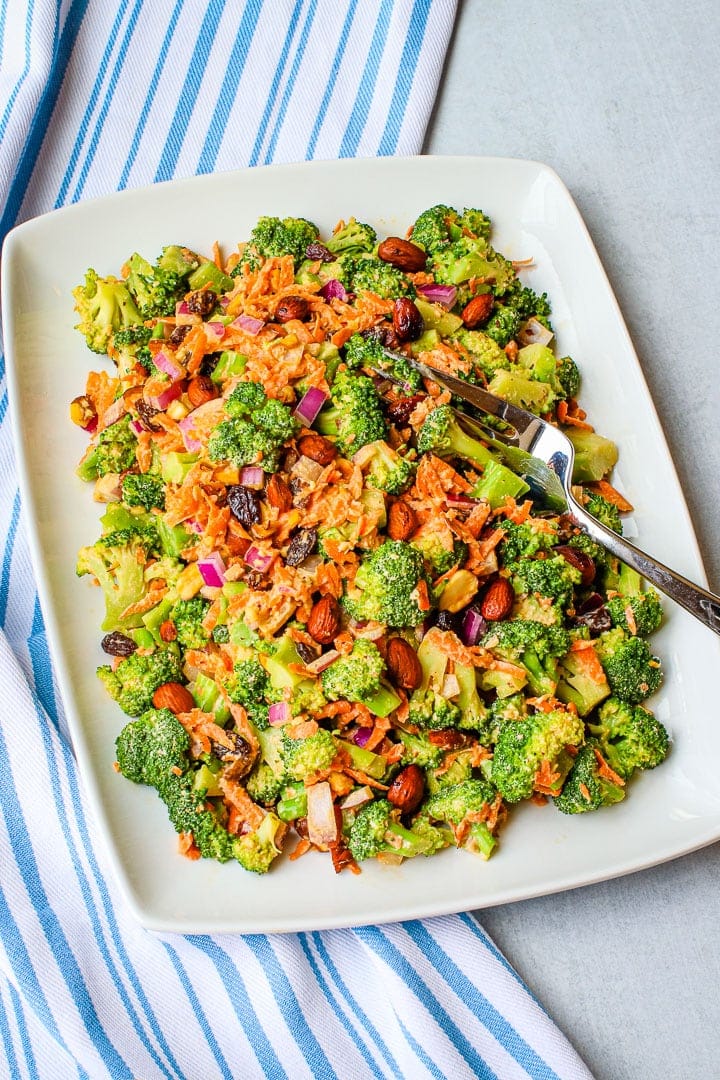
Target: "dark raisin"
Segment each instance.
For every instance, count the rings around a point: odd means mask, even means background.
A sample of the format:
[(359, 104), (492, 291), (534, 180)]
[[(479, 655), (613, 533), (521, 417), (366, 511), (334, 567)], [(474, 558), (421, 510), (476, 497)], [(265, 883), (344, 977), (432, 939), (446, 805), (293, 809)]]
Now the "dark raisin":
[(289, 546), (286, 558), (286, 563), (291, 566), (297, 566), (305, 560), (315, 549), (317, 542), (317, 530), (314, 528), (304, 528), (298, 530), (293, 537)]
[(174, 328), (169, 337), (169, 341), (173, 346), (177, 346), (181, 344), (191, 329), (191, 325), (179, 325)]
[(304, 663), (308, 664), (317, 659), (318, 653), (304, 642), (299, 641), (294, 643), (296, 650)]
[(407, 426), (410, 416), (420, 402), (424, 399), (425, 395), (412, 395), (400, 399), (391, 403), (387, 409), (387, 415), (390, 422), (398, 426)]
[(604, 603), (603, 597), (598, 593), (591, 593), (578, 607), (575, 615), (572, 620), (574, 625), (586, 627), (590, 633), (591, 637), (596, 637), (607, 630), (611, 629), (612, 623), (610, 615)]
[(248, 587), (254, 591), (266, 591), (271, 587), (271, 583), (267, 577), (258, 571), (249, 569), (244, 573), (244, 580)]
[(306, 258), (313, 260), (319, 260), (323, 262), (330, 262), (334, 261), (335, 257), (324, 244), (318, 241), (314, 241), (308, 245), (305, 252)]
[(457, 618), (450, 612), (446, 611), (440, 611), (437, 616), (436, 624), (439, 629), (445, 631), (457, 631), (458, 622)]
[(185, 300), (189, 311), (194, 314), (204, 317), (210, 314), (216, 306), (217, 300), (217, 294), (211, 290), (200, 290), (190, 293)]
[(201, 363), (198, 374), (202, 376), (211, 376), (219, 361), (221, 354), (222, 353), (217, 352), (211, 353), (205, 355)]
[(247, 757), (252, 755), (252, 748), (246, 739), (240, 733), (233, 731), (225, 732), (233, 742), (234, 746), (230, 748), (217, 742), (213, 742), (213, 752), (218, 759), (225, 761), (241, 757)]
[(399, 348), (400, 342), (393, 328), (392, 324), (385, 322), (377, 325), (365, 331), (360, 335), (369, 340), (376, 340), (386, 348), (391, 349)]
[(136, 404), (136, 408), (140, 422), (145, 430), (153, 432), (157, 432), (161, 430), (160, 426), (152, 422), (154, 416), (158, 414), (159, 410), (147, 402), (143, 398), (139, 398)]
[(307, 818), (305, 817), (294, 819), (292, 824), (297, 834), (302, 838), (307, 838), (309, 834), (308, 829)]
[(113, 656), (126, 657), (135, 652), (138, 646), (131, 638), (119, 631), (114, 631), (109, 633), (102, 639), (101, 644), (102, 649), (108, 654)]
[(236, 519), (247, 528), (261, 521), (261, 512), (258, 498), (254, 491), (238, 483), (227, 488), (227, 503)]

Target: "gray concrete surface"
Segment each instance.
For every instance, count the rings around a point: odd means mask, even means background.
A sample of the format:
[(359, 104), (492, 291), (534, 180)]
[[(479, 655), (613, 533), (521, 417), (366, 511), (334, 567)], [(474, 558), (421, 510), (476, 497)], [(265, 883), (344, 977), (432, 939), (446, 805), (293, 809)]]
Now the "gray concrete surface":
[[(559, 173), (577, 202), (601, 256), (627, 322), (669, 444), (697, 532), (711, 587), (720, 592), (720, 400), (716, 310), (720, 249), (720, 4), (703, 0), (691, 6), (662, 1), (539, 0), (526, 4), (468, 0), (461, 4), (442, 87), (425, 146), (425, 153), (511, 156), (545, 161)], [(716, 1080), (720, 1071), (720, 844), (667, 864), (620, 880), (479, 913), (484, 925), (582, 1055), (598, 1080)], [(720, 721), (718, 701), (708, 703)]]

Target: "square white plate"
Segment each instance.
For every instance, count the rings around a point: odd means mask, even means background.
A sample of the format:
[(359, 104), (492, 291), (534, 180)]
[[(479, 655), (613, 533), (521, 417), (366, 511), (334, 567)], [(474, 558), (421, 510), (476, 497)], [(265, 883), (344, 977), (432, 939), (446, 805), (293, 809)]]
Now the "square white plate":
[(669, 453), (621, 315), (590, 238), (569, 193), (555, 173), (542, 164), (509, 159), (436, 157), (329, 162), (269, 167), (179, 181), (76, 205), (23, 224), (9, 235), (4, 249), (3, 302), (11, 402), (14, 413), (22, 494), (33, 528), (31, 543), (44, 616), (82, 778), (123, 895), (140, 921), (151, 929), (189, 933), (280, 932), (368, 924), (474, 909), (557, 891), (624, 874), (680, 855), (720, 838), (720, 725), (711, 706), (719, 656), (716, 638), (668, 601), (666, 624), (653, 641), (664, 662), (667, 684), (651, 703), (675, 739), (671, 755), (663, 767), (634, 779), (624, 804), (575, 818), (529, 804), (513, 811), (496, 854), (488, 863), (454, 850), (396, 867), (368, 866), (361, 875), (334, 874), (329, 858), (314, 853), (293, 864), (282, 858), (269, 875), (259, 878), (234, 865), (181, 859), (162, 804), (152, 791), (126, 782), (113, 771), (114, 740), (125, 719), (95, 678), (94, 667), (106, 659), (100, 649), (101, 593), (74, 575), (76, 551), (97, 536), (100, 508), (73, 472), (87, 439), (68, 419), (68, 403), (83, 391), (87, 370), (105, 362), (88, 351), (76, 330), (71, 291), (91, 265), (101, 274), (115, 273), (134, 249), (153, 259), (165, 244), (181, 243), (207, 254), (216, 239), (230, 252), (262, 214), (308, 216), (325, 231), (351, 214), (376, 226), (380, 232), (402, 234), (420, 211), (438, 202), (483, 208), (495, 222), (494, 244), (511, 259), (534, 258), (536, 266), (521, 277), (550, 296), (560, 351), (575, 356), (583, 374), (582, 402), (595, 426), (620, 444), (619, 482), (635, 505), (640, 545), (695, 581), (705, 580), (695, 539)]

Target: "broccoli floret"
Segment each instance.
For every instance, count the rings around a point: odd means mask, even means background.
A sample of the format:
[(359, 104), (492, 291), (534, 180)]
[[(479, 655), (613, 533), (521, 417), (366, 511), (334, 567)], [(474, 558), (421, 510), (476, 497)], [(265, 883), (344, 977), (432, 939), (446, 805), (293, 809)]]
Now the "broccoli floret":
[(126, 609), (136, 604), (145, 595), (146, 587), (144, 568), (150, 546), (148, 536), (143, 531), (130, 528), (107, 534), (91, 545), (80, 549), (76, 566), (77, 576), (93, 575), (103, 591), (106, 611), (101, 628), (105, 630), (125, 629), (141, 625), (141, 614), (124, 614)]
[(340, 260), (341, 271), (340, 276), (345, 288), (354, 293), (369, 291), (383, 298), (388, 299), (415, 294), (413, 286), (402, 270), (372, 254), (362, 254), (358, 255), (344, 255)]
[(484, 331), (502, 347), (517, 336), (524, 322), (533, 317), (549, 328), (550, 307), (546, 294), (538, 295), (531, 289), (515, 279), (510, 285), (502, 299), (502, 304), (497, 305)]
[(122, 479), (122, 501), (129, 506), (141, 506), (149, 511), (155, 507), (164, 509), (165, 497), (165, 483), (160, 477), (149, 474), (140, 474), (128, 473)]
[(536, 593), (549, 598), (565, 610), (572, 602), (573, 588), (581, 582), (582, 573), (561, 556), (554, 556), (544, 558), (522, 559), (512, 564), (511, 568), (520, 586), (520, 590), (531, 594)]
[(214, 643), (219, 644), (224, 644), (228, 643), (230, 639), (229, 634), (229, 627), (224, 623), (219, 623), (213, 628), (211, 636)]
[[(283, 789), (287, 786), (288, 778), (281, 752), (283, 734), (280, 728), (267, 727), (257, 731), (257, 735), (260, 751), (258, 760), (249, 774), (245, 783), (249, 795), (256, 802), (269, 806), (275, 804)], [(260, 727), (253, 718), (256, 728)]]
[(382, 439), (366, 445), (362, 465), (365, 481), (368, 486), (391, 495), (397, 495), (403, 492), (411, 482), (414, 474), (415, 464), (395, 451)]
[(646, 641), (638, 637), (628, 637), (620, 627), (603, 633), (597, 640), (596, 648), (613, 694), (623, 701), (633, 704), (638, 704), (655, 692), (661, 685), (663, 677), (659, 659), (652, 654)]
[(109, 665), (99, 667), (96, 672), (110, 695), (125, 713), (135, 718), (151, 708), (153, 695), (158, 688), (168, 682), (182, 682), (182, 664), (178, 656), (172, 651), (163, 649), (147, 655), (141, 655), (136, 652), (120, 661), (114, 671)]
[(498, 370), (510, 369), (510, 362), (506, 354), (492, 338), (482, 331), (462, 329), (456, 332), (453, 338), (454, 342), (466, 349), (473, 366), (472, 381), (477, 381), (478, 376), (482, 379), (491, 379)]
[(636, 768), (644, 769), (653, 768), (662, 763), (668, 755), (670, 747), (668, 732), (649, 710), (637, 704), (631, 704), (610, 696), (598, 710), (597, 721), (588, 725), (590, 732), (597, 738), (603, 754), (611, 768), (625, 779), (629, 779)]
[(360, 333), (353, 334), (348, 340), (345, 346), (345, 363), (352, 372), (363, 367), (386, 372), (391, 379), (400, 382), (404, 391), (408, 393), (414, 393), (422, 388), (422, 380), (418, 371), (400, 354), (391, 355), (385, 351), (382, 341), (382, 329), (377, 327)]
[(350, 616), (362, 621), (373, 620), (396, 628), (416, 626), (425, 619), (426, 611), (419, 606), (418, 588), (421, 582), (425, 583), (422, 553), (404, 541), (386, 541), (362, 561), (356, 575), (353, 591), (344, 598), (343, 603)]
[(496, 622), (481, 643), (500, 658), (522, 665), (526, 669), (529, 686), (535, 695), (554, 694), (559, 677), (558, 659), (568, 652), (570, 645), (570, 638), (567, 632), (560, 627), (520, 619)]
[(524, 522), (518, 524), (508, 520), (501, 521), (504, 536), (499, 547), (499, 557), (504, 564), (514, 562), (520, 559), (526, 559), (540, 552), (548, 552), (559, 542), (557, 521), (552, 519), (534, 518), (530, 517)]
[(447, 541), (445, 535), (433, 527), (432, 519), (413, 535), (412, 545), (420, 550), (432, 576), (442, 575), (455, 566), (460, 566), (467, 557), (467, 544), (456, 539), (452, 539), (450, 548), (444, 546)]
[(426, 768), (426, 786), (428, 793), (432, 795), (446, 787), (464, 782), (474, 778), (473, 757), (473, 750), (470, 748), (452, 752), (448, 755), (450, 761), (446, 761), (438, 768)]
[(375, 231), (370, 225), (359, 222), (352, 216), (346, 224), (335, 232), (325, 244), (328, 250), (337, 255), (368, 253), (372, 252), (377, 240), (377, 235)]
[(313, 679), (306, 679), (297, 684), (293, 689), (290, 701), (291, 712), (294, 717), (302, 713), (314, 714), (320, 712), (328, 703), (322, 691), (320, 683)]
[(451, 826), (458, 846), (476, 853), (487, 859), (492, 854), (497, 842), (486, 822), (478, 819), (481, 815), (487, 815), (496, 798), (496, 793), (491, 784), (484, 780), (468, 779), (462, 782), (442, 787), (430, 797), (423, 809), (430, 819), (443, 822)]
[(177, 641), (184, 649), (203, 649), (210, 639), (210, 632), (202, 626), (202, 621), (205, 617), (210, 607), (210, 602), (201, 597), (197, 596), (187, 600), (178, 600), (174, 605), (170, 616), (175, 626), (177, 633)]
[(132, 468), (136, 461), (137, 439), (131, 428), (129, 415), (126, 415), (105, 429), (98, 435), (96, 443), (83, 459), (77, 469), (77, 474), (82, 480), (89, 481), (110, 474), (120, 473)]
[(565, 746), (581, 746), (584, 740), (584, 723), (575, 713), (558, 709), (547, 712), (537, 712), (522, 719), (501, 726), (495, 746), (490, 778), (507, 802), (516, 802), (529, 797), (539, 784), (544, 793), (559, 794), (563, 782), (571, 767), (572, 759)]
[(454, 673), (460, 687), (460, 692), (456, 700), (460, 715), (457, 725), (460, 730), (467, 730), (478, 733), (482, 739), (487, 732), (488, 710), (479, 695), (475, 668), (456, 663)]
[(602, 701), (610, 695), (610, 687), (594, 646), (587, 642), (586, 647), (571, 650), (560, 662), (560, 676), (555, 694), (560, 700), (574, 705), (580, 716), (585, 717)]
[(224, 408), (229, 416), (236, 419), (251, 419), (254, 413), (259, 410), (267, 403), (268, 398), (261, 383), (253, 381), (241, 381), (235, 387), (225, 402)]
[(419, 453), (433, 453), (441, 457), (458, 456), (484, 468), (490, 460), (494, 460), (493, 456), (485, 446), (467, 434), (461, 427), (451, 406), (442, 404), (428, 414), (418, 435), (417, 448)]
[(211, 434), (208, 444), (208, 452), (212, 460), (228, 460), (238, 467), (259, 461), (266, 473), (277, 471), (281, 451), (285, 443), (297, 433), (300, 425), (293, 417), (289, 408), (281, 402), (268, 398), (260, 383), (249, 381), (244, 381), (237, 384), (225, 403), (225, 410), (232, 419), (220, 423)]
[(622, 521), (617, 507), (602, 496), (595, 493), (590, 494), (585, 503), (585, 509), (600, 522), (620, 535), (622, 535), (623, 531)]
[(474, 237), (486, 240), (489, 238), (491, 227), (490, 219), (480, 210), (466, 207), (461, 215), (454, 209), (442, 203), (426, 210), (419, 215), (412, 228), (410, 236), (412, 242), (421, 246), (428, 252), (433, 252), (461, 238), (464, 234), (471, 233)]
[[(660, 597), (656, 590), (649, 588), (647, 591), (632, 595), (618, 595), (608, 600), (606, 604), (613, 626), (618, 627), (629, 633), (634, 633), (644, 637), (653, 633), (658, 629), (662, 621), (663, 611)], [(628, 620), (632, 621), (632, 627)]]
[(332, 388), (332, 405), (321, 410), (316, 422), (317, 429), (324, 435), (333, 437), (341, 454), (346, 457), (351, 457), (361, 448), (369, 443), (385, 439), (387, 428), (382, 412), (380, 398), (371, 379), (365, 376), (341, 372), (336, 378)]
[(379, 691), (381, 678), (385, 665), (379, 650), (373, 642), (362, 638), (355, 640), (351, 653), (340, 657), (323, 672), (321, 677), (322, 687), (325, 696), (332, 701), (343, 699), (355, 702), (365, 702)]
[(275, 399), (268, 399), (265, 405), (251, 415), (253, 424), (264, 433), (266, 439), (280, 447), (295, 435), (299, 429), (298, 421), (293, 417), (289, 407)]
[(576, 398), (580, 390), (581, 378), (579, 370), (574, 360), (570, 356), (565, 356), (557, 361), (556, 375), (566, 398)]
[(485, 334), (503, 348), (517, 336), (522, 325), (522, 318), (515, 308), (509, 305), (497, 305), (485, 327)]
[(603, 768), (604, 760), (596, 743), (588, 742), (577, 754), (560, 795), (554, 798), (554, 802), (557, 808), (565, 814), (574, 814), (587, 812), (621, 801), (625, 796), (625, 788), (621, 776), (614, 781)]
[(451, 632), (432, 628), (423, 638), (417, 653), (423, 675), (421, 684), (412, 694), (409, 705), (409, 720), (423, 730), (440, 730), (458, 726), (461, 719), (461, 710), (459, 705), (451, 701), (443, 695), (445, 677), (448, 665), (448, 651), (440, 646), (454, 638)]
[(248, 263), (253, 268), (257, 267), (262, 259), (292, 255), (296, 270), (305, 258), (305, 253), (308, 246), (319, 238), (319, 231), (316, 225), (306, 219), (290, 217), (282, 219), (275, 217), (265, 216), (260, 218), (251, 233), (242, 261)]
[(329, 769), (338, 752), (337, 744), (331, 733), (323, 727), (305, 738), (295, 739), (283, 727), (280, 753), (287, 775), (291, 780), (304, 781), (319, 772)]
[(503, 726), (524, 719), (528, 716), (528, 708), (525, 696), (521, 693), (517, 693), (501, 698), (496, 698), (489, 710), (484, 733), (483, 744), (492, 746), (497, 740), (500, 731)]
[(244, 707), (248, 716), (258, 729), (265, 730), (269, 723), (269, 705), (278, 700), (279, 692), (272, 687), (268, 673), (257, 660), (241, 660), (235, 663), (232, 676), (226, 681), (225, 686), (231, 701)]
[(174, 714), (167, 709), (148, 709), (137, 719), (127, 723), (116, 740), (116, 754), (121, 774), (136, 783), (148, 784), (160, 790), (172, 781), (173, 771), (179, 769), (184, 772), (188, 766), (189, 736)]
[(429, 856), (448, 845), (448, 837), (444, 832), (425, 823), (416, 830), (402, 826), (398, 820), (398, 813), (386, 799), (377, 799), (360, 807), (351, 828), (348, 845), (355, 860), (359, 862), (382, 853), (391, 853), (406, 858), (422, 854)]
[(180, 276), (175, 269), (169, 269), (157, 263), (153, 265), (136, 252), (128, 260), (129, 272), (126, 281), (127, 286), (135, 301), (144, 319), (173, 315), (177, 304), (183, 297), (187, 290), (186, 275)]
[(85, 337), (88, 346), (93, 352), (106, 353), (115, 332), (137, 323), (141, 323), (143, 318), (134, 301), (125, 283), (111, 276), (104, 278), (100, 277), (93, 268), (87, 270), (84, 283), (71, 290), (75, 301), (75, 309), (78, 313), (81, 321), (76, 327)]
[(485, 282), (491, 284), (495, 296), (501, 296), (508, 291), (515, 279), (515, 271), (511, 263), (489, 246), (486, 240), (462, 235), (460, 238), (438, 249), (431, 254), (429, 267), (438, 283), (458, 286), (474, 278), (481, 278)]
[(118, 374), (121, 378), (127, 375), (138, 361), (149, 371), (153, 371), (154, 365), (147, 345), (152, 335), (152, 330), (148, 327), (138, 323), (117, 331), (112, 336), (108, 351), (117, 364)]
[(404, 748), (400, 764), (416, 764), (422, 768), (434, 768), (440, 766), (446, 751), (441, 747), (431, 743), (425, 733), (415, 734), (399, 729), (397, 731)]

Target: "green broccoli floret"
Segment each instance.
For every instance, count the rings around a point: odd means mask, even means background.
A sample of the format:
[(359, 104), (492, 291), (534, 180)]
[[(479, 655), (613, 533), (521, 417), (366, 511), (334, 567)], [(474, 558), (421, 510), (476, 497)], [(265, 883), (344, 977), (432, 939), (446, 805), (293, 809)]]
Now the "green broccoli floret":
[(432, 577), (436, 577), (445, 573), (453, 567), (461, 565), (466, 560), (468, 551), (467, 543), (454, 539), (450, 548), (446, 547), (444, 541), (446, 537), (433, 528), (432, 520), (419, 529), (413, 537), (412, 544), (421, 551)]
[(497, 305), (484, 331), (502, 347), (517, 336), (522, 326), (532, 316), (549, 328), (550, 307), (546, 294), (538, 295), (527, 286), (523, 286), (516, 278), (510, 285), (502, 299), (502, 303)]
[(622, 536), (623, 530), (622, 521), (617, 507), (602, 496), (592, 492), (587, 498), (584, 507), (590, 514), (603, 524)]
[(473, 750), (470, 748), (451, 752), (449, 762), (445, 762), (438, 768), (426, 768), (426, 788), (429, 794), (433, 795), (445, 787), (461, 783), (474, 778), (473, 757)]
[(424, 733), (414, 734), (398, 728), (397, 732), (404, 747), (404, 752), (400, 762), (402, 765), (415, 764), (422, 768), (434, 768), (440, 766), (445, 754), (445, 749), (432, 743)]
[(210, 639), (210, 632), (202, 626), (202, 620), (206, 617), (211, 602), (199, 596), (186, 600), (179, 600), (174, 604), (170, 616), (175, 626), (177, 633), (177, 641), (184, 649), (201, 649), (205, 647)]
[(596, 642), (596, 649), (608, 680), (612, 693), (623, 701), (633, 704), (638, 704), (655, 692), (661, 685), (663, 677), (659, 659), (652, 654), (646, 641), (638, 637), (628, 637), (621, 628), (615, 628), (600, 635)]
[(258, 729), (265, 730), (268, 726), (269, 705), (279, 700), (280, 692), (272, 687), (268, 673), (258, 661), (245, 659), (235, 662), (232, 676), (225, 682), (225, 687), (232, 702), (242, 705), (245, 709), (249, 718)]
[[(288, 782), (288, 777), (282, 757), (281, 749), (283, 736), (281, 728), (270, 728), (266, 726), (263, 730), (258, 730), (257, 735), (260, 751), (259, 758), (246, 780), (246, 788), (249, 795), (255, 802), (269, 806), (274, 805)], [(256, 728), (260, 726), (252, 718)]]
[(368, 486), (391, 495), (398, 495), (404, 491), (412, 481), (415, 469), (415, 463), (400, 455), (382, 439), (366, 445), (362, 465), (365, 481)]
[(380, 332), (376, 327), (369, 330), (354, 334), (347, 340), (345, 347), (345, 361), (349, 370), (354, 371), (360, 368), (366, 367), (372, 370), (387, 372), (389, 378), (402, 384), (403, 392), (414, 393), (422, 388), (422, 380), (419, 373), (402, 354), (392, 355), (386, 352), (381, 339)]
[(232, 419), (220, 423), (211, 434), (208, 444), (209, 456), (214, 460), (228, 460), (238, 467), (259, 461), (265, 472), (277, 471), (281, 451), (285, 443), (297, 433), (299, 425), (292, 415), (289, 407), (274, 399), (269, 399), (260, 383), (249, 381), (244, 381), (237, 384), (225, 402), (225, 410)]
[(622, 800), (626, 795), (624, 783), (611, 780), (607, 775), (601, 775), (602, 767), (602, 758), (598, 760), (599, 748), (595, 742), (591, 741), (581, 748), (575, 758), (560, 795), (554, 798), (554, 803), (559, 810), (567, 814), (583, 813), (616, 803)]
[(481, 643), (499, 657), (521, 665), (525, 668), (530, 688), (535, 695), (554, 694), (559, 678), (558, 659), (566, 654), (570, 647), (570, 637), (563, 628), (520, 619), (496, 622)]
[(78, 313), (81, 321), (76, 327), (85, 337), (88, 346), (92, 351), (106, 354), (115, 332), (142, 321), (143, 317), (137, 307), (125, 283), (111, 276), (104, 278), (100, 277), (93, 268), (87, 270), (84, 283), (71, 290), (75, 301), (75, 309)]
[(492, 379), (497, 371), (509, 369), (511, 363), (504, 351), (491, 337), (479, 330), (460, 329), (455, 333), (452, 340), (467, 350), (473, 365), (472, 381)]
[(669, 753), (670, 742), (667, 730), (654, 716), (651, 712), (638, 704), (631, 704), (616, 697), (609, 697), (598, 710), (597, 721), (588, 725), (590, 732), (598, 739), (603, 755), (612, 769), (625, 779), (629, 779), (636, 768), (651, 769), (662, 763)]
[(319, 231), (316, 225), (306, 219), (290, 217), (282, 219), (270, 216), (265, 216), (260, 218), (252, 231), (241, 262), (247, 263), (256, 269), (262, 259), (292, 255), (296, 270), (304, 259), (307, 247), (319, 238)]
[(370, 225), (359, 222), (352, 216), (345, 225), (339, 229), (325, 242), (325, 246), (331, 252), (337, 255), (343, 255), (347, 254), (354, 255), (365, 252), (371, 253), (377, 241), (377, 235), (375, 231)]
[(149, 511), (155, 507), (164, 509), (165, 499), (165, 483), (160, 477), (149, 474), (142, 474), (128, 473), (122, 479), (122, 501), (129, 506), (141, 506)]
[(385, 667), (383, 659), (377, 646), (371, 641), (360, 638), (353, 643), (352, 651), (347, 655), (341, 656), (323, 671), (321, 678), (322, 688), (325, 696), (332, 701), (343, 699), (354, 702), (365, 702), (379, 691), (381, 677)]
[(328, 703), (322, 691), (319, 681), (312, 679), (306, 679), (297, 684), (293, 689), (290, 701), (291, 712), (294, 717), (302, 713), (314, 714), (321, 711)]
[(610, 687), (594, 646), (571, 651), (560, 661), (560, 676), (555, 694), (560, 700), (574, 705), (581, 717), (585, 717), (602, 701), (610, 695)]
[(365, 376), (341, 372), (336, 378), (332, 388), (332, 405), (321, 410), (316, 422), (316, 427), (321, 434), (334, 437), (339, 451), (344, 457), (351, 457), (361, 448), (369, 443), (385, 439), (387, 429), (379, 396), (371, 379)]
[[(143, 319), (174, 315), (176, 304), (183, 298), (187, 290), (186, 275), (180, 275), (176, 270), (161, 266), (159, 262), (154, 265), (135, 252), (128, 261), (129, 272), (126, 281), (127, 287), (134, 298)], [(192, 267), (188, 267), (188, 274)]]
[(557, 362), (557, 366), (556, 370), (557, 378), (562, 388), (566, 398), (576, 398), (580, 390), (581, 380), (580, 372), (574, 360), (570, 356), (560, 358)]
[(482, 740), (487, 731), (488, 717), (488, 709), (480, 697), (479, 693), (475, 668), (455, 663), (455, 676), (460, 687), (460, 692), (456, 700), (460, 715), (457, 725), (460, 730), (468, 730), (479, 734)]
[(582, 576), (581, 572), (561, 556), (554, 556), (543, 558), (521, 559), (513, 563), (511, 568), (520, 587), (518, 591), (539, 594), (550, 599), (562, 608), (566, 609), (572, 601), (574, 587), (580, 583)]
[(461, 215), (455, 209), (440, 203), (422, 212), (414, 223), (410, 236), (412, 242), (421, 246), (428, 252), (433, 252), (461, 238), (464, 233), (471, 233), (474, 237), (486, 240), (489, 238), (491, 227), (490, 219), (479, 209), (465, 208)]
[(417, 448), (419, 453), (432, 453), (440, 457), (460, 457), (482, 467), (494, 458), (490, 451), (481, 443), (467, 434), (461, 427), (457, 419), (457, 415), (450, 405), (440, 405), (428, 414), (418, 435)]
[(353, 591), (344, 598), (343, 603), (350, 616), (362, 621), (373, 620), (396, 628), (416, 626), (425, 619), (426, 613), (418, 604), (418, 585), (425, 580), (422, 554), (411, 545), (403, 541), (386, 541), (362, 561), (356, 575)]
[(116, 740), (117, 761), (122, 775), (136, 783), (147, 784), (160, 790), (173, 781), (173, 770), (179, 769), (184, 772), (188, 767), (189, 736), (174, 714), (167, 709), (148, 709), (137, 719), (127, 723)]
[(584, 723), (574, 712), (556, 709), (548, 712), (537, 712), (522, 719), (501, 726), (495, 746), (490, 778), (507, 802), (516, 802), (530, 797), (536, 786), (538, 772), (542, 769), (544, 777), (551, 776), (558, 795), (574, 759), (566, 749), (567, 745), (580, 747), (584, 741)]
[(112, 355), (118, 369), (118, 375), (122, 378), (130, 372), (136, 363), (140, 363), (149, 371), (156, 370), (147, 345), (154, 332), (150, 328), (138, 323), (117, 331), (113, 334), (108, 350)]
[(363, 805), (357, 813), (350, 830), (348, 845), (354, 859), (359, 862), (382, 853), (390, 853), (406, 858), (422, 855), (432, 855), (446, 846), (449, 838), (442, 829), (430, 827), (426, 822), (418, 824), (417, 830), (403, 827), (398, 820), (398, 813), (386, 799), (377, 799)]
[(141, 655), (136, 652), (120, 661), (114, 671), (109, 665), (99, 667), (96, 672), (110, 695), (125, 713), (135, 717), (139, 716), (151, 707), (153, 695), (158, 688), (168, 682), (178, 682), (183, 680), (181, 659), (173, 652), (163, 648), (148, 655)]
[(313, 734), (301, 739), (292, 738), (283, 727), (280, 753), (287, 775), (291, 780), (304, 781), (317, 773), (329, 769), (339, 750), (335, 739), (327, 729), (320, 728)]
[(497, 740), (501, 728), (505, 725), (514, 723), (528, 717), (528, 708), (526, 699), (523, 693), (519, 692), (502, 698), (498, 697), (492, 704), (489, 709), (482, 741), (484, 745), (493, 746)]
[(458, 726), (461, 719), (460, 705), (446, 698), (443, 694), (446, 673), (448, 665), (448, 652), (440, 647), (446, 634), (454, 637), (449, 632), (433, 628), (424, 636), (417, 653), (423, 675), (421, 684), (412, 694), (409, 704), (409, 720), (423, 730), (441, 730)]
[(144, 569), (150, 547), (149, 535), (140, 530), (129, 528), (104, 535), (95, 544), (80, 548), (76, 566), (77, 576), (93, 575), (102, 589), (105, 602), (105, 617), (101, 625), (102, 630), (126, 629), (141, 625), (141, 614), (123, 615), (126, 609), (138, 603), (146, 593), (146, 584)]
[[(484, 780), (468, 779), (462, 782), (442, 787), (430, 797), (423, 808), (423, 812), (432, 820), (439, 821), (452, 826), (458, 846), (476, 853), (485, 859), (489, 858), (498, 843), (485, 821), (477, 820), (477, 816), (487, 812), (496, 800), (496, 793), (491, 784)], [(469, 817), (468, 827), (462, 827)]]
[(383, 298), (388, 299), (415, 294), (414, 288), (402, 270), (372, 254), (361, 254), (359, 255), (343, 255), (340, 261), (340, 279), (347, 290), (355, 293), (369, 291)]
[(548, 552), (559, 542), (557, 521), (553, 519), (535, 518), (530, 517), (525, 522), (517, 523), (507, 520), (501, 522), (504, 535), (498, 550), (501, 562), (505, 564), (528, 558), (540, 552)]
[(509, 305), (497, 305), (485, 327), (485, 334), (497, 343), (499, 347), (504, 347), (517, 336), (523, 321), (516, 309)]
[(234, 419), (252, 419), (255, 412), (263, 408), (269, 400), (261, 383), (247, 380), (239, 382), (225, 401), (224, 407), (227, 414)]
[(451, 243), (435, 250), (431, 255), (429, 268), (438, 283), (458, 286), (474, 278), (480, 278), (491, 285), (495, 296), (501, 296), (508, 291), (515, 279), (515, 272), (512, 264), (490, 246), (485, 239), (462, 236)]
[[(608, 600), (606, 604), (613, 626), (618, 627), (629, 633), (634, 633), (643, 637), (654, 633), (661, 624), (663, 616), (662, 604), (659, 595), (656, 590), (651, 588), (633, 595), (618, 595)], [(628, 610), (633, 624), (631, 629), (628, 620)]]
[(110, 474), (120, 473), (132, 468), (136, 461), (137, 441), (136, 435), (130, 427), (130, 417), (126, 414), (122, 418), (103, 430), (98, 436), (93, 448), (85, 455), (76, 471), (80, 479), (88, 481)]

